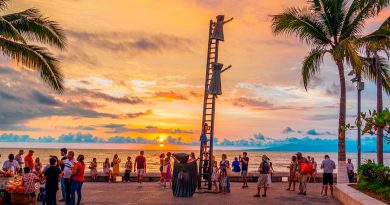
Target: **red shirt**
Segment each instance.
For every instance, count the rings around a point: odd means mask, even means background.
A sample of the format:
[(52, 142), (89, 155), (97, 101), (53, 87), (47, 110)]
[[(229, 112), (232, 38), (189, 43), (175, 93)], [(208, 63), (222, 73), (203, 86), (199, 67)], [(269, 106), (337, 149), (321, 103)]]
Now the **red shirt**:
[(74, 169), (76, 169), (76, 173), (72, 176), (72, 180), (75, 181), (80, 182), (84, 182), (84, 176), (85, 168), (85, 164), (81, 163), (82, 162), (78, 162), (74, 165)]
[(26, 155), (24, 159), (26, 166), (30, 167), (30, 170), (34, 170), (34, 161), (31, 155)]
[(137, 156), (135, 160), (137, 164), (137, 169), (145, 169), (144, 163), (146, 162), (146, 158), (144, 156), (140, 155), (141, 156)]

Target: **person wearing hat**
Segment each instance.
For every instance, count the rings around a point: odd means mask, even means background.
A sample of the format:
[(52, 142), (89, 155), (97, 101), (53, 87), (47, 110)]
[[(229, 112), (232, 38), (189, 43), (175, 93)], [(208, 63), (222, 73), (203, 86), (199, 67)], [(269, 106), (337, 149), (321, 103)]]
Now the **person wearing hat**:
[(32, 156), (33, 156), (34, 152), (33, 150), (29, 150), (28, 154), (26, 155), (24, 159), (25, 165), (25, 167), (30, 167), (30, 170), (34, 170), (34, 160)]
[(261, 188), (264, 187), (264, 193), (262, 196), (262, 197), (266, 197), (267, 187), (267, 182), (268, 174), (270, 170), (270, 167), (266, 160), (270, 159), (265, 155), (263, 155), (262, 158), (262, 162), (261, 162), (259, 167), (258, 170), (260, 174), (258, 179), (257, 186), (257, 193), (253, 196), (256, 197), (260, 197)]
[(299, 152), (295, 155), (297, 156), (298, 169), (298, 173), (299, 191), (298, 195), (306, 195), (306, 190), (308, 174), (307, 173), (303, 173), (301, 169), (301, 164), (304, 163), (309, 163), (309, 161), (305, 158), (303, 157), (301, 152)]
[(20, 149), (18, 154), (15, 156), (15, 160), (19, 163), (20, 169), (19, 168), (18, 173), (22, 174), (23, 170), (22, 166), (23, 164), (23, 159), (22, 157), (24, 153), (24, 150)]

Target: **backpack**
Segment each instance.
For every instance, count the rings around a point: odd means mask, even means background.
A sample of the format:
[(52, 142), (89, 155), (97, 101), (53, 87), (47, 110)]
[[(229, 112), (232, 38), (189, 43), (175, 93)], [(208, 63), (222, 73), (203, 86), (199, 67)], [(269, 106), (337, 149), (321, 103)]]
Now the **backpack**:
[(301, 163), (300, 165), (300, 169), (302, 174), (312, 174), (313, 172), (313, 165), (309, 163)]

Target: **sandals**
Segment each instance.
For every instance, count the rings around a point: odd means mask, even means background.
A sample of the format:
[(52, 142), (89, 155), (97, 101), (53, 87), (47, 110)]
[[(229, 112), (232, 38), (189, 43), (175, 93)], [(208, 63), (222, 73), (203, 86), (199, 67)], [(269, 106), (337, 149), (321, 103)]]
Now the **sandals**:
[(260, 196), (260, 194), (255, 194), (253, 197), (259, 198)]

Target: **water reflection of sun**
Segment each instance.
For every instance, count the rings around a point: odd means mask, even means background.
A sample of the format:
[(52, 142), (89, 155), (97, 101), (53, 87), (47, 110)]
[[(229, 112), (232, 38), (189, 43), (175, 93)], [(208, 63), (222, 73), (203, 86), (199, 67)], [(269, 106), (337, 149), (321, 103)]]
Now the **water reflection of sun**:
[(166, 146), (163, 144), (158, 145), (161, 147), (162, 147)]

